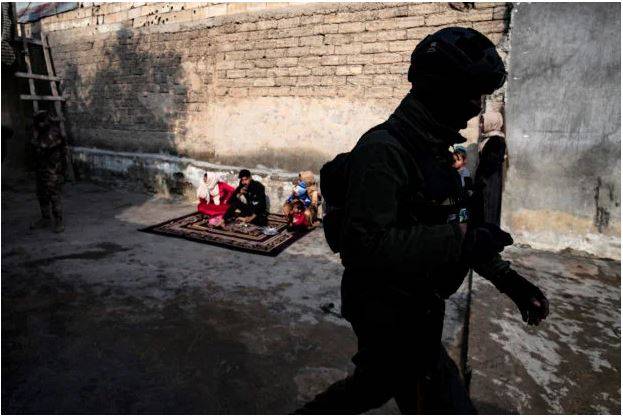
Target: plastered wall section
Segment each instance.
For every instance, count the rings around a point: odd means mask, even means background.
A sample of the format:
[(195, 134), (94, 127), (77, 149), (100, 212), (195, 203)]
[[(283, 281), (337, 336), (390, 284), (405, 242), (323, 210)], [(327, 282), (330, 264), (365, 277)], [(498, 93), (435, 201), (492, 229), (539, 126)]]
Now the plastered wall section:
[[(310, 4), (110, 3), (84, 7), (42, 20), (38, 27), (49, 35), (57, 71), (64, 79), (69, 124), (76, 145), (110, 150), (172, 154), (219, 164), (290, 170), (317, 169), (336, 154), (350, 149), (363, 132), (386, 119), (410, 88), (406, 78), (410, 55), (416, 44), (427, 35), (443, 27), (457, 25), (476, 28), (500, 45), (500, 53), (506, 57), (507, 4), (501, 3), (478, 3), (473, 7), (457, 6), (457, 11), (447, 3), (318, 3)], [(465, 134), (475, 141), (475, 131), (473, 123)], [(499, 94), (491, 99), (499, 104), (504, 98)]]
[(601, 256), (620, 259), (620, 139), (620, 7), (613, 3), (542, 4), (518, 4), (513, 11), (511, 41), (510, 79), (508, 88), (507, 125), (509, 167), (503, 202), (503, 221), (519, 241), (550, 249), (575, 248)]

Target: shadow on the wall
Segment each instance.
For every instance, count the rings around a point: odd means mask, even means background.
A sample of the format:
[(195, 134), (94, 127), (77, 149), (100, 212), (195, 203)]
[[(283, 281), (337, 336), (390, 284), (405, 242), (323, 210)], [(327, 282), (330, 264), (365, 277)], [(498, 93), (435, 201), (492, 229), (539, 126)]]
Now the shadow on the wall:
[(70, 123), (74, 126), (76, 145), (139, 152), (164, 152), (176, 155), (175, 134), (184, 134), (185, 124), (186, 99), (187, 87), (182, 84), (181, 55), (171, 50), (164, 50), (153, 53), (140, 48), (142, 36), (154, 36), (138, 34), (129, 29), (121, 29), (116, 32), (116, 41), (113, 46), (104, 48), (105, 64), (100, 66), (93, 77), (85, 78), (76, 64), (72, 62), (66, 64), (64, 69), (65, 91), (70, 97), (68, 104)]

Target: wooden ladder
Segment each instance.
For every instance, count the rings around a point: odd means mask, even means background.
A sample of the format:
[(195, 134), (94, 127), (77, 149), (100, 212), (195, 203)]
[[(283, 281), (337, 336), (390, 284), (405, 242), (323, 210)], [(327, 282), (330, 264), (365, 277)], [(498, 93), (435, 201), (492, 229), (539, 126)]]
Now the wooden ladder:
[[(32, 101), (34, 113), (39, 110), (39, 101), (53, 101), (56, 114), (60, 121), (60, 128), (64, 137), (67, 138), (65, 123), (62, 107), (62, 102), (67, 98), (59, 94), (59, 88), (56, 84), (62, 82), (61, 78), (56, 76), (51, 58), (50, 48), (47, 35), (41, 34), (41, 40), (26, 37), (25, 25), (20, 22), (20, 38), (22, 42), (25, 63), (27, 72), (16, 72), (15, 76), (21, 78), (26, 78), (28, 81), (30, 94), (20, 94), (20, 100)], [(33, 74), (29, 45), (42, 46), (46, 69), (47, 74)], [(35, 87), (35, 80), (42, 80), (50, 82), (51, 95), (37, 95)], [(71, 156), (68, 152), (68, 170), (67, 175), (72, 182), (76, 179), (73, 170), (73, 166), (71, 162)]]

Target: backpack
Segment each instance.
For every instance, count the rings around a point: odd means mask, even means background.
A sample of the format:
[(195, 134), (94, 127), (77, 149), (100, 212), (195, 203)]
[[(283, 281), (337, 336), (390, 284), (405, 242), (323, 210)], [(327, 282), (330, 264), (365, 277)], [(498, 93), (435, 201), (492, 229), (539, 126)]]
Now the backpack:
[[(341, 232), (344, 219), (344, 212), (348, 183), (349, 171), (348, 167), (350, 152), (338, 154), (334, 159), (324, 164), (320, 170), (320, 183), (321, 193), (325, 202), (326, 210), (323, 219), (323, 227), (325, 238), (331, 250), (335, 253), (341, 252)], [(382, 123), (366, 132), (362, 137), (375, 131), (382, 130), (386, 130), (393, 132), (387, 123)]]
[(350, 152), (339, 154), (332, 160), (324, 164), (320, 171), (320, 181), (321, 193), (325, 202), (326, 208), (323, 218), (323, 227), (325, 238), (331, 250), (335, 253), (340, 252), (340, 238), (343, 221), (348, 175), (348, 163)]

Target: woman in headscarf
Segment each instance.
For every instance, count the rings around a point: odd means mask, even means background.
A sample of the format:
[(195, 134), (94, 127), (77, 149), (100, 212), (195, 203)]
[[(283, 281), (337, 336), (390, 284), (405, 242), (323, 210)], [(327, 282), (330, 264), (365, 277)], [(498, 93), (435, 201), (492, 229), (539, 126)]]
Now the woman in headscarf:
[(492, 223), (499, 226), (500, 222), (503, 180), (503, 168), (506, 152), (505, 135), (503, 131), (504, 120), (502, 114), (496, 111), (488, 111), (481, 115), (480, 122), (480, 127), (481, 135), (478, 146), (479, 152), (479, 162), (475, 176), (475, 187), (481, 195), (482, 201), (482, 213), (479, 213), (484, 222)]
[(198, 211), (211, 217), (222, 217), (227, 210), (229, 206), (227, 203), (234, 190), (234, 188), (225, 182), (221, 181), (218, 174), (211, 172), (206, 172), (203, 177), (203, 180), (197, 190), (197, 197), (199, 198)]

